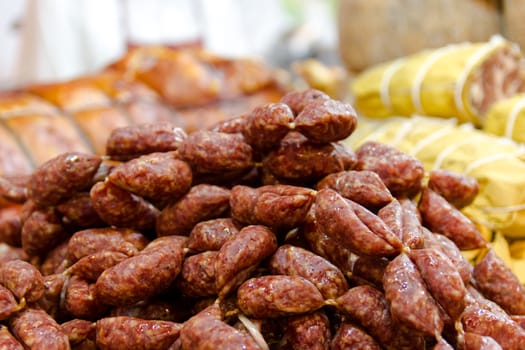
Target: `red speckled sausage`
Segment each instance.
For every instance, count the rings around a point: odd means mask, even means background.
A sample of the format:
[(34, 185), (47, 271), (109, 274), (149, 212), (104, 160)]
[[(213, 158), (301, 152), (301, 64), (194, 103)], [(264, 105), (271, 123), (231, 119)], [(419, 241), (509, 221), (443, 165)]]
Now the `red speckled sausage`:
[(279, 101), (286, 104), (293, 110), (294, 115), (298, 115), (304, 108), (308, 103), (319, 100), (330, 100), (330, 96), (323, 92), (319, 90), (315, 89), (307, 89), (300, 91), (292, 91), (285, 94)]
[(176, 124), (167, 122), (161, 122), (153, 124), (149, 124), (133, 125), (114, 129), (111, 133), (106, 143), (106, 152), (112, 159), (127, 160), (146, 154), (157, 152), (167, 152), (177, 150), (182, 143), (187, 137), (186, 132)]
[(36, 306), (47, 312), (50, 315), (56, 320), (62, 320), (67, 317), (69, 317), (65, 308), (65, 292), (69, 278), (69, 277), (61, 273), (54, 274), (43, 276), (44, 284), (44, 295), (36, 302)]
[(202, 221), (218, 218), (226, 212), (229, 208), (230, 189), (218, 186), (206, 184), (201, 184), (194, 186), (179, 200), (165, 207), (158, 218), (156, 226), (156, 231), (158, 236), (173, 235), (188, 235), (196, 224)]
[(381, 350), (381, 346), (365, 331), (359, 327), (351, 323), (345, 322), (338, 328), (330, 344), (330, 349), (333, 350), (362, 349), (377, 350)]
[(329, 174), (337, 172), (351, 169), (355, 166), (356, 160), (355, 155), (350, 149), (339, 143), (335, 142), (324, 144), (317, 144), (313, 143), (300, 133), (291, 131), (281, 141), (278, 147), (267, 154), (263, 160), (263, 168), (278, 179), (297, 185), (314, 184)]
[(218, 251), (207, 251), (187, 257), (183, 262), (182, 269), (175, 282), (178, 289), (184, 295), (192, 297), (202, 297), (213, 296), (218, 294), (216, 286), (215, 275), (215, 266), (219, 253)]
[(304, 223), (300, 230), (300, 234), (305, 240), (310, 250), (316, 254), (326, 259), (338, 267), (345, 276), (351, 275), (352, 267), (352, 263), (353, 255), (351, 251), (337, 242), (336, 240), (321, 232), (316, 221), (314, 212), (315, 212), (313, 205)]
[(95, 348), (95, 337), (96, 323), (87, 320), (79, 319), (72, 319), (72, 320), (65, 322), (60, 325), (62, 330), (68, 337), (70, 343), (74, 348), (79, 347), (82, 343), (86, 342), (85, 346), (91, 346), (91, 348)]
[(68, 235), (63, 226), (60, 216), (54, 207), (50, 207), (45, 209), (40, 209), (32, 211), (27, 219), (23, 223), (21, 234), (21, 239), (22, 247), (29, 256), (39, 256), (45, 254), (65, 239)]
[(286, 336), (287, 344), (291, 350), (311, 349), (312, 350), (329, 350), (330, 348), (331, 333), (329, 320), (325, 313), (321, 311), (317, 311), (312, 313), (308, 313), (303, 315), (291, 316), (286, 319)]
[(333, 190), (329, 189), (322, 189), (317, 194), (315, 202), (315, 216), (320, 230), (357, 254), (381, 256), (392, 256), (399, 252), (382, 237), (378, 235), (361, 220), (355, 212), (354, 207), (350, 204), (350, 200), (346, 199)]
[(489, 299), (495, 302), (512, 315), (525, 315), (525, 287), (500, 257), (497, 256), (493, 249), (489, 249), (483, 258), (474, 266), (473, 273), (473, 277), (475, 281), (475, 285), (482, 294)]
[(26, 308), (18, 313), (10, 319), (9, 326), (14, 336), (22, 343), (25, 348), (35, 350), (69, 350), (70, 346), (68, 337), (62, 330), (59, 324), (48, 314), (42, 310), (34, 308)]
[(458, 347), (463, 350), (501, 350), (503, 349), (494, 339), (490, 337), (468, 332), (465, 332), (458, 340)]
[(173, 201), (179, 198), (190, 189), (192, 182), (192, 174), (190, 166), (185, 162), (179, 159), (177, 154), (173, 152), (167, 152), (165, 153), (154, 153), (142, 156), (131, 160), (116, 167), (108, 176), (109, 181), (123, 189), (156, 202), (164, 203), (169, 200)]
[(12, 316), (16, 312), (21, 309), (12, 293), (7, 288), (0, 284), (0, 321), (5, 320)]
[(129, 256), (121, 252), (115, 251), (108, 251), (104, 250), (82, 257), (67, 269), (67, 273), (92, 282), (96, 281), (102, 272), (108, 268), (113, 266), (129, 257)]
[(383, 278), (384, 272), (389, 262), (387, 258), (382, 257), (364, 256), (356, 256), (353, 261), (352, 272), (352, 279), (359, 281), (365, 281), (381, 291), (383, 288)]
[(28, 302), (35, 302), (43, 296), (44, 292), (44, 286), (42, 274), (40, 272), (37, 268), (28, 262), (19, 259), (6, 262), (0, 266), (0, 283), (2, 284), (10, 290), (16, 298), (20, 299), (24, 298)]
[(453, 241), (461, 250), (467, 250), (485, 247), (488, 244), (479, 231), (470, 219), (449, 203), (444, 198), (428, 188), (425, 188), (422, 192), (418, 207), (422, 217), (424, 225), (433, 232), (443, 234)]
[(415, 249), (410, 252), (410, 258), (415, 264), (433, 297), (453, 319), (458, 319), (465, 306), (466, 289), (460, 274), (448, 257), (436, 249), (430, 248), (424, 249)]
[(23, 346), (19, 343), (17, 339), (10, 333), (8, 328), (4, 325), (0, 325), (0, 348), (6, 350), (24, 350)]
[(427, 248), (434, 248), (439, 250), (447, 256), (458, 270), (460, 274), (465, 285), (469, 284), (471, 279), (473, 267), (464, 257), (459, 249), (454, 242), (445, 236), (440, 234), (436, 234), (431, 232), (427, 229), (423, 227), (424, 247)]
[(197, 314), (185, 322), (180, 332), (180, 339), (183, 350), (206, 350), (210, 349), (223, 350), (233, 349), (254, 350), (260, 350), (260, 348), (252, 337), (238, 330), (222, 321), (219, 307), (214, 304), (201, 311)]
[(431, 336), (438, 336), (443, 331), (444, 323), (439, 308), (436, 302), (429, 293), (421, 275), (414, 264), (406, 254), (400, 254), (389, 263), (385, 270), (383, 278), (383, 287), (385, 291), (385, 296), (389, 304), (392, 317), (401, 323), (426, 335)]
[(50, 205), (54, 205), (71, 196), (73, 193), (84, 190), (92, 185), (94, 176), (102, 160), (99, 156), (92, 155), (75, 152), (69, 152), (57, 156), (49, 160), (37, 168), (31, 176), (29, 184), (29, 195), (36, 205), (43, 208)]
[(255, 224), (264, 225), (272, 228), (275, 232), (287, 231), (298, 226), (303, 223), (315, 197), (315, 191), (311, 189), (303, 187), (275, 184), (277, 185), (268, 185), (255, 188), (239, 185), (232, 188), (230, 199), (230, 206), (233, 219), (245, 224)]
[(373, 141), (367, 141), (357, 148), (355, 152), (357, 159), (356, 170), (369, 170), (377, 173), (390, 191), (396, 197), (409, 197), (417, 192), (421, 189), (424, 173), (424, 169), (422, 163), (414, 157), (398, 150), (392, 146)]
[(287, 245), (281, 245), (271, 257), (268, 263), (271, 273), (302, 277), (313, 283), (319, 290), (325, 299), (334, 299), (345, 293), (348, 288), (348, 284), (342, 272), (335, 266), (327, 260), (305, 249), (286, 244)]
[(73, 263), (85, 256), (95, 254), (101, 251), (114, 251), (123, 253), (129, 256), (135, 255), (147, 245), (149, 241), (143, 234), (135, 230), (120, 228), (97, 228), (81, 230), (72, 235), (68, 242), (67, 253), (67, 258), (70, 263)]
[(168, 321), (156, 320), (146, 320), (130, 317), (120, 316), (118, 317), (107, 317), (100, 319), (96, 322), (96, 346), (102, 350), (140, 350), (144, 349), (155, 350), (162, 350), (166, 349), (174, 342), (178, 339), (182, 326), (181, 324)]
[(184, 255), (183, 248), (185, 243), (186, 237), (176, 236), (168, 236), (158, 238), (149, 243), (141, 252), (107, 269), (100, 275), (95, 284), (96, 297), (104, 304), (113, 305), (121, 305), (134, 303), (149, 297), (159, 294), (173, 282), (181, 270)]
[(472, 203), (479, 192), (479, 184), (475, 178), (462, 174), (458, 174), (448, 170), (441, 169), (437, 170), (434, 170), (429, 173), (428, 186), (430, 189), (444, 197), (448, 202), (457, 208), (460, 209)]
[(74, 275), (69, 280), (66, 287), (65, 300), (65, 308), (70, 315), (75, 318), (79, 318), (89, 320), (96, 320), (104, 314), (109, 307), (105, 304), (97, 297), (96, 292), (95, 285), (79, 277)]
[(236, 177), (250, 170), (254, 165), (252, 146), (245, 142), (243, 135), (217, 132), (206, 130), (201, 130), (191, 133), (181, 145), (179, 151), (181, 159), (189, 163), (196, 179), (201, 176), (216, 174), (223, 176), (228, 173), (232, 177)]
[(319, 190), (325, 188), (330, 188), (341, 194), (344, 197), (362, 205), (367, 208), (373, 210), (384, 206), (391, 202), (394, 198), (379, 176), (375, 172), (364, 170), (360, 171), (352, 170), (348, 170), (331, 174), (327, 176), (317, 183), (316, 188)]
[(271, 255), (277, 248), (277, 240), (275, 235), (269, 228), (259, 225), (251, 225), (243, 228), (237, 234), (230, 237), (223, 245), (219, 251), (215, 265), (215, 281), (217, 289), (221, 298), (226, 296), (247, 279), (254, 270), (263, 260)]
[(153, 229), (160, 212), (154, 205), (143, 198), (133, 194), (117, 186), (109, 181), (99, 182), (92, 186), (90, 193), (93, 207), (100, 217), (109, 225), (117, 227), (122, 227), (133, 228), (139, 230)]
[(202, 252), (212, 250), (219, 250), (229, 237), (238, 233), (241, 226), (237, 224), (230, 218), (219, 218), (217, 219), (213, 219), (200, 222), (194, 226), (189, 235), (186, 247), (194, 252)]
[(335, 305), (338, 310), (355, 320), (382, 346), (386, 349), (393, 350), (406, 348), (415, 349), (419, 349), (424, 348), (425, 341), (423, 337), (412, 333), (406, 333), (402, 331), (397, 323), (393, 320), (390, 312), (388, 303), (383, 293), (374, 287), (367, 285), (361, 285), (350, 289), (343, 295), (335, 300)]
[(247, 117), (242, 133), (247, 143), (257, 150), (264, 151), (268, 150), (278, 145), (281, 140), (290, 130), (290, 126), (294, 119), (293, 113), (289, 106), (283, 103), (271, 103), (255, 107)]
[(356, 128), (358, 122), (356, 112), (350, 104), (344, 102), (331, 99), (326, 100), (318, 99), (319, 100), (308, 102), (297, 116), (294, 122), (295, 130), (307, 137), (310, 141), (322, 144), (342, 140), (351, 135)]
[(2, 208), (0, 211), (0, 242), (14, 246), (21, 246), (21, 227), (22, 229), (21, 215), (22, 205), (13, 205), (8, 207)]
[(18, 259), (23, 260), (27, 260), (28, 258), (27, 254), (24, 252), (22, 248), (9, 245), (3, 242), (0, 242), (0, 264), (2, 264), (10, 260)]
[(102, 227), (106, 225), (94, 208), (92, 204), (89, 192), (78, 192), (68, 199), (60, 203), (56, 207), (57, 211), (63, 216), (63, 222), (68, 228), (70, 227), (77, 230), (84, 228)]
[(323, 296), (313, 284), (304, 278), (297, 276), (275, 275), (266, 275), (264, 276), (251, 278), (242, 284), (237, 291), (237, 302), (240, 310), (247, 315), (256, 318), (271, 318), (295, 315), (310, 312), (317, 310), (323, 306), (324, 302)]

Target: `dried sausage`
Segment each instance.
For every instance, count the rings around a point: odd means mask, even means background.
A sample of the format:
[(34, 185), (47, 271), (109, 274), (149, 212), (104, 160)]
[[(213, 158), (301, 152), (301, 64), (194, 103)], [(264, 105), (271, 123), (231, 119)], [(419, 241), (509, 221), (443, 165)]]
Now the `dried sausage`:
[(312, 142), (322, 144), (342, 140), (350, 136), (357, 127), (357, 114), (351, 105), (347, 103), (331, 99), (326, 100), (318, 99), (318, 100), (307, 103), (302, 110), (296, 117), (294, 123), (294, 129), (304, 135)]
[(0, 348), (6, 350), (24, 350), (23, 346), (16, 339), (9, 331), (9, 330), (6, 326), (2, 325), (0, 325)]
[(147, 245), (149, 241), (143, 234), (135, 230), (123, 228), (115, 228), (106, 227), (100, 228), (85, 229), (77, 232), (72, 235), (68, 242), (67, 253), (67, 258), (70, 263), (73, 263), (85, 256), (95, 254), (101, 251), (115, 251), (123, 253), (129, 256), (135, 255)]
[(292, 91), (285, 94), (280, 100), (280, 102), (287, 104), (291, 109), (296, 116), (301, 112), (308, 103), (319, 100), (330, 100), (330, 96), (323, 92), (319, 90), (315, 89), (307, 89), (300, 91)]
[(232, 218), (242, 223), (247, 224), (264, 225), (270, 227), (277, 232), (286, 232), (298, 226), (303, 223), (315, 197), (315, 191), (308, 188), (295, 186), (278, 185), (267, 185), (256, 188), (239, 185), (233, 187), (231, 191), (230, 204)]
[(331, 333), (329, 320), (325, 313), (321, 311), (316, 311), (316, 312), (293, 316), (288, 317), (286, 321), (286, 336), (287, 344), (291, 350), (311, 349), (312, 350), (329, 350), (330, 348)]
[(190, 189), (192, 182), (192, 174), (191, 169), (187, 163), (179, 159), (174, 151), (164, 153), (154, 153), (138, 157), (122, 164), (116, 167), (108, 176), (108, 180), (119, 187), (127, 191), (156, 202), (164, 203), (171, 199), (173, 201), (179, 198)]
[(324, 299), (334, 299), (345, 293), (348, 288), (348, 284), (342, 272), (335, 266), (327, 260), (305, 249), (286, 244), (280, 246), (267, 262), (271, 273), (276, 274), (281, 274), (293, 276), (301, 276), (314, 284), (322, 294)]
[(14, 336), (22, 343), (25, 348), (36, 350), (46, 350), (50, 349), (59, 350), (69, 350), (70, 346), (68, 337), (62, 330), (59, 324), (48, 314), (42, 310), (34, 308), (26, 308), (11, 318), (9, 322), (10, 328)]
[(168, 205), (161, 211), (156, 224), (156, 232), (158, 236), (173, 235), (188, 235), (196, 224), (202, 221), (217, 218), (224, 214), (229, 208), (230, 189), (218, 186), (206, 184), (194, 185), (182, 198), (177, 201)]
[(44, 287), (43, 278), (39, 270), (34, 266), (28, 262), (19, 259), (6, 262), (0, 266), (0, 283), (2, 284), (10, 290), (16, 298), (20, 299), (24, 298), (28, 302), (35, 302), (43, 296), (44, 292)]
[(178, 339), (182, 326), (181, 324), (169, 321), (157, 320), (146, 320), (124, 316), (108, 317), (100, 319), (96, 322), (96, 346), (102, 350), (139, 350), (143, 349), (160, 350), (166, 349), (174, 342)]
[(410, 252), (410, 258), (417, 267), (429, 291), (433, 297), (454, 320), (459, 318), (465, 306), (466, 289), (460, 274), (456, 268), (448, 258), (448, 257), (436, 249), (428, 248), (424, 249), (415, 249)]
[(264, 105), (258, 106), (253, 109), (246, 119), (242, 133), (247, 143), (251, 145), (255, 149), (261, 151), (266, 151), (278, 145), (281, 140), (290, 130), (290, 125), (294, 120), (294, 116), (292, 111), (289, 106), (283, 103), (269, 103)]
[(428, 336), (439, 336), (443, 330), (444, 322), (437, 304), (427, 289), (422, 277), (414, 264), (406, 254), (400, 254), (389, 263), (385, 270), (383, 278), (383, 287), (385, 291), (385, 297), (389, 304), (392, 317), (408, 327)]
[(93, 184), (93, 178), (102, 160), (99, 156), (80, 153), (81, 152), (66, 152), (49, 160), (37, 168), (31, 176), (29, 183), (29, 196), (38, 207), (45, 207), (49, 205), (54, 205), (69, 197), (74, 193), (87, 189)]
[(97, 279), (104, 270), (113, 266), (129, 257), (128, 255), (118, 251), (103, 250), (98, 252), (82, 257), (69, 267), (66, 272), (67, 274), (74, 275), (82, 279), (93, 282), (97, 280)]
[(236, 177), (248, 171), (254, 166), (253, 153), (252, 147), (244, 141), (244, 137), (239, 134), (229, 134), (204, 130), (194, 132), (189, 135), (179, 148), (179, 152), (181, 159), (189, 163), (196, 178), (202, 175), (218, 174), (222, 176), (226, 174)]
[(456, 208), (447, 202), (446, 199), (428, 188), (425, 188), (422, 192), (418, 207), (422, 217), (424, 225), (433, 232), (443, 234), (453, 241), (461, 250), (467, 250), (485, 247), (488, 244), (472, 221)]
[(365, 331), (359, 327), (349, 322), (345, 322), (338, 328), (330, 344), (330, 350), (362, 349), (377, 350), (381, 350), (380, 345)]
[(328, 175), (316, 184), (316, 189), (331, 188), (346, 198), (358, 203), (371, 210), (381, 208), (391, 202), (394, 198), (379, 176), (374, 172), (366, 170), (357, 171), (355, 170), (347, 170)]
[(260, 350), (260, 348), (252, 337), (238, 330), (222, 321), (219, 307), (213, 304), (185, 321), (180, 332), (180, 338), (182, 350), (230, 349)]
[(7, 319), (21, 309), (12, 293), (7, 288), (0, 284), (0, 321)]
[(525, 315), (525, 287), (500, 257), (499, 258), (493, 249), (489, 249), (481, 260), (474, 266), (473, 275), (477, 289), (487, 298), (495, 302), (512, 315)]
[(92, 186), (90, 193), (93, 207), (98, 214), (107, 224), (112, 226), (133, 228), (139, 230), (145, 230), (154, 228), (156, 220), (160, 213), (158, 209), (154, 205), (143, 198), (133, 194), (117, 186), (109, 181), (99, 182)]
[(152, 124), (133, 125), (114, 129), (111, 133), (106, 142), (106, 152), (112, 159), (123, 160), (128, 160), (146, 154), (157, 152), (163, 152), (176, 151), (187, 137), (186, 132), (176, 124), (168, 122), (160, 122)]
[(245, 281), (264, 259), (270, 256), (277, 248), (277, 239), (275, 235), (269, 228), (259, 225), (251, 225), (243, 228), (237, 234), (230, 237), (222, 246), (217, 256), (215, 264), (215, 282), (219, 297), (223, 298)]
[(186, 247), (194, 252), (200, 252), (212, 250), (219, 250), (221, 247), (229, 237), (238, 233), (239, 231), (240, 225), (236, 224), (231, 218), (219, 218), (217, 219), (213, 219), (200, 222), (194, 226), (189, 235)]
[(445, 169), (437, 169), (439, 170), (434, 170), (429, 173), (428, 186), (430, 189), (444, 197), (448, 202), (457, 208), (461, 209), (472, 203), (479, 192), (479, 185), (476, 179), (472, 177), (463, 174), (459, 174)]
[(354, 207), (350, 204), (350, 200), (346, 199), (333, 190), (329, 189), (322, 189), (317, 194), (315, 202), (315, 216), (320, 230), (357, 254), (380, 256), (391, 256), (397, 254), (398, 250), (387, 242), (384, 238), (378, 235), (369, 227), (363, 223), (355, 212)]
[(23, 223), (21, 234), (21, 239), (22, 247), (29, 256), (40, 256), (48, 252), (69, 236), (62, 224), (61, 217), (53, 206), (45, 209), (39, 209), (32, 211), (27, 219)]
[(263, 159), (263, 169), (274, 176), (279, 180), (286, 181), (290, 184), (299, 185), (309, 185), (314, 184), (329, 174), (337, 172), (351, 169), (355, 166), (356, 160), (355, 153), (340, 143), (335, 142), (324, 144), (317, 144), (313, 143), (300, 133), (292, 131), (287, 134), (281, 141), (278, 147), (267, 154)]
[(187, 257), (183, 262), (182, 269), (175, 282), (177, 287), (180, 292), (187, 296), (194, 297), (202, 297), (213, 296), (218, 294), (215, 281), (215, 266), (219, 252), (217, 251), (207, 251)]
[(73, 275), (68, 281), (65, 292), (65, 298), (64, 303), (66, 311), (74, 318), (79, 318), (89, 320), (95, 320), (104, 314), (108, 308), (108, 305), (103, 303), (97, 296), (94, 284), (77, 276)]
[(373, 141), (367, 141), (356, 149), (355, 154), (357, 158), (356, 170), (369, 170), (377, 173), (390, 191), (396, 197), (410, 197), (421, 189), (424, 173), (424, 169), (422, 163), (414, 157), (398, 150), (392, 146)]
[(122, 305), (134, 303), (149, 297), (159, 294), (173, 282), (181, 270), (183, 257), (183, 247), (187, 238), (179, 236), (168, 236), (158, 238), (149, 243), (141, 252), (134, 256), (130, 257), (107, 269), (100, 275), (95, 284), (95, 291), (96, 297), (101, 303), (111, 305)]
[(299, 276), (273, 275), (264, 275), (266, 276), (254, 277), (249, 279), (240, 286), (237, 291), (237, 303), (241, 311), (247, 315), (256, 318), (272, 318), (296, 315), (314, 311), (320, 309), (324, 304), (324, 298), (318, 289), (309, 281)]

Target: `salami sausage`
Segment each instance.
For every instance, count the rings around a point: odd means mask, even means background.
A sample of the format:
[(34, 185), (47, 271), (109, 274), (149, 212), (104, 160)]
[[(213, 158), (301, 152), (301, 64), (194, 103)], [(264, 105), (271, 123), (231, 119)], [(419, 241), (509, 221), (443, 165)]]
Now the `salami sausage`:
[(385, 297), (389, 304), (390, 310), (392, 317), (408, 327), (428, 336), (439, 336), (443, 330), (444, 324), (438, 305), (429, 292), (420, 273), (415, 265), (406, 254), (400, 254), (389, 263), (385, 270), (383, 278), (383, 287), (385, 291)]
[(511, 315), (525, 315), (525, 287), (500, 257), (498, 257), (493, 249), (489, 249), (485, 255), (474, 267), (473, 272), (473, 276), (476, 286), (484, 296), (495, 302), (504, 309)]
[(17, 339), (10, 333), (8, 328), (4, 325), (0, 325), (0, 348), (6, 350), (24, 350), (23, 346), (19, 343)]
[(279, 247), (269, 260), (268, 265), (272, 274), (281, 274), (293, 276), (301, 276), (314, 284), (319, 290), (325, 299), (334, 299), (345, 293), (348, 288), (348, 284), (342, 272), (335, 266), (327, 260), (305, 249), (286, 244)]
[(451, 204), (457, 208), (460, 209), (472, 203), (479, 192), (479, 184), (475, 178), (443, 169), (436, 170), (432, 170), (429, 174), (428, 185), (429, 188), (443, 197)]
[(59, 324), (48, 314), (42, 310), (34, 308), (26, 308), (18, 313), (9, 320), (9, 326), (13, 334), (23, 345), (26, 348), (34, 350), (47, 350), (51, 349), (58, 350), (69, 350), (70, 346), (68, 337), (62, 330)]
[(322, 189), (317, 194), (315, 202), (315, 216), (320, 230), (357, 254), (381, 256), (391, 256), (397, 254), (398, 250), (387, 242), (384, 238), (377, 234), (361, 220), (355, 211), (354, 206), (350, 204), (350, 200), (346, 199), (333, 190), (329, 189)]
[(342, 140), (351, 135), (357, 126), (357, 114), (351, 105), (344, 102), (331, 99), (325, 100), (321, 99), (317, 99), (306, 104), (302, 110), (296, 117), (294, 122), (295, 130), (307, 137), (312, 142), (322, 144)]
[(156, 320), (146, 320), (124, 316), (117, 317), (107, 317), (100, 319), (96, 322), (96, 346), (102, 350), (139, 350), (143, 349), (160, 350), (166, 349), (174, 342), (178, 339), (182, 326), (181, 324), (168, 321)]
[(288, 316), (310, 312), (317, 310), (324, 305), (324, 300), (322, 295), (316, 287), (309, 281), (299, 276), (273, 275), (266, 275), (264, 276), (251, 278), (242, 284), (237, 291), (237, 302), (240, 310), (247, 315), (256, 318), (272, 318)]
[(229, 237), (239, 232), (240, 227), (230, 218), (219, 218), (217, 219), (213, 219), (200, 222), (194, 226), (189, 235), (186, 247), (194, 252), (199, 252), (219, 250)]
[(377, 173), (366, 170), (359, 171), (353, 170), (347, 170), (328, 175), (316, 184), (316, 189), (330, 188), (336, 191), (344, 197), (362, 205), (371, 210), (381, 208), (391, 202), (394, 198)]
[(365, 331), (361, 328), (353, 324), (348, 322), (344, 322), (337, 330), (330, 344), (330, 349), (333, 350), (358, 349), (381, 350), (381, 346)]
[(184, 253), (183, 247), (187, 238), (179, 236), (168, 236), (158, 238), (149, 243), (141, 252), (107, 269), (100, 275), (95, 284), (95, 296), (101, 303), (109, 305), (121, 305), (134, 303), (149, 297), (159, 294), (173, 282), (181, 270)]
[(280, 102), (287, 104), (291, 109), (296, 116), (301, 112), (308, 103), (319, 100), (329, 100), (330, 96), (323, 92), (319, 90), (315, 89), (307, 89), (300, 91), (292, 91), (285, 94), (280, 100)]
[(28, 302), (35, 302), (43, 296), (44, 292), (44, 287), (43, 278), (39, 270), (34, 266), (28, 262), (19, 259), (6, 262), (0, 266), (0, 283), (2, 284), (10, 290), (16, 298), (20, 299), (24, 298)]
[(223, 298), (244, 282), (263, 260), (271, 255), (277, 248), (277, 239), (275, 235), (271, 230), (264, 226), (258, 225), (252, 225), (242, 228), (237, 234), (230, 237), (222, 246), (217, 256), (215, 264), (215, 281), (216, 287), (219, 293), (219, 297)]
[(293, 113), (289, 106), (283, 103), (268, 103), (254, 108), (246, 119), (242, 133), (247, 143), (251, 145), (255, 149), (261, 151), (266, 151), (278, 145), (281, 140), (290, 130), (290, 125), (294, 119)]
[(202, 221), (218, 218), (226, 212), (229, 208), (230, 189), (218, 186), (206, 184), (194, 185), (181, 199), (166, 206), (161, 212), (156, 224), (156, 232), (158, 236), (173, 235), (182, 235), (187, 236), (196, 224)]
[(321, 311), (317, 311), (312, 313), (308, 313), (303, 315), (291, 316), (286, 319), (286, 333), (285, 335), (289, 348), (293, 350), (309, 349), (314, 350), (329, 350), (330, 348), (331, 333), (329, 320), (325, 313)]

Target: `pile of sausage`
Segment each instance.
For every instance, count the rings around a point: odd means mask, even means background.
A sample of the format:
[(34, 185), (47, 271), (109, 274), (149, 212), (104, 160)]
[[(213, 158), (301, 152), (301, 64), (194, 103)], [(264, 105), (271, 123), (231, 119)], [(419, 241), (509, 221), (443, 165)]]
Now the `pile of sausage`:
[[(474, 179), (439, 169), (426, 174), (420, 161), (392, 147), (370, 141), (351, 151), (340, 143), (357, 128), (358, 119), (351, 106), (313, 89), (288, 93), (277, 103), (262, 105), (248, 113), (189, 134), (169, 123), (130, 126), (114, 130), (107, 142), (105, 157), (73, 152), (60, 155), (40, 166), (27, 181), (0, 181), (1, 195), (21, 205), (0, 219), (0, 348), (5, 349), (457, 349), (525, 349), (525, 289), (460, 209), (473, 201), (479, 189)], [(480, 249), (480, 260), (474, 267), (462, 256), (462, 250)]]

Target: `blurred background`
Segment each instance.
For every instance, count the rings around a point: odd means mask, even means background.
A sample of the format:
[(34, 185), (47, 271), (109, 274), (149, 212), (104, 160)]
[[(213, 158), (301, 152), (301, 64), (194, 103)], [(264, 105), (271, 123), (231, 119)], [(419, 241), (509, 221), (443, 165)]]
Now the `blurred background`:
[(525, 40), (525, 0), (243, 0), (15, 0), (0, 2), (0, 89), (8, 89), (31, 83), (64, 80), (99, 70), (125, 53), (129, 47), (147, 44), (159, 44), (171, 46), (198, 45), (225, 56), (251, 56), (260, 57), (273, 66), (287, 67), (295, 60), (314, 58), (326, 64), (343, 64), (350, 72), (359, 71), (372, 64), (413, 52), (425, 47), (436, 47), (448, 43), (467, 40), (476, 41), (485, 40), (495, 33), (499, 33), (520, 44)]

